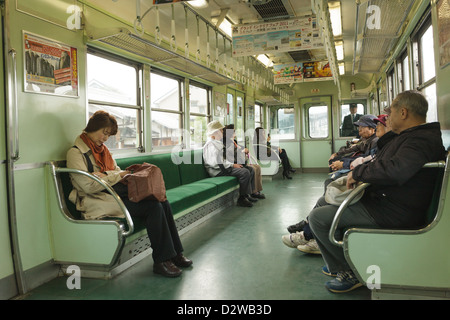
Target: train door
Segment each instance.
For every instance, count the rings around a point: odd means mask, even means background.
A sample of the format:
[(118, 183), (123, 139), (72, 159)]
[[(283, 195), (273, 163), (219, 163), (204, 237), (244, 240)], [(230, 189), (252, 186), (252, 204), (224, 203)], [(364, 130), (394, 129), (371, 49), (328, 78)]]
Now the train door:
[(328, 167), (328, 160), (332, 152), (332, 138), (331, 100), (331, 96), (318, 97), (304, 98), (300, 99), (301, 117), (302, 124), (301, 145), (301, 161), (303, 171), (315, 171), (319, 169)]
[(0, 90), (0, 299), (8, 299), (17, 295), (18, 293), (11, 246), (10, 226), (8, 208), (8, 171), (9, 164), (6, 147), (8, 143), (6, 133), (6, 101), (5, 93), (6, 92), (4, 61), (6, 55), (9, 60), (14, 59), (14, 51), (4, 53), (3, 42), (3, 20), (0, 18), (0, 61), (0, 86), (5, 89)]
[(234, 124), (235, 128), (236, 134), (237, 139), (240, 144), (244, 144), (245, 134), (245, 125), (244, 120), (245, 118), (244, 111), (245, 93), (232, 89), (227, 89), (227, 108), (228, 112), (227, 117), (227, 124)]

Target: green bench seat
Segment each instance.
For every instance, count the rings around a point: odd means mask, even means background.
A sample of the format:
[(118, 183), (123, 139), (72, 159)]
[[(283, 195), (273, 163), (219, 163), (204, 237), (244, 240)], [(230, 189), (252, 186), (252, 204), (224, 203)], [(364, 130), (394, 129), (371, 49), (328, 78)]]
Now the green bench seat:
[[(134, 164), (138, 164), (146, 162), (158, 166), (162, 171), (165, 183), (167, 198), (172, 207), (173, 215), (188, 211), (189, 208), (194, 208), (221, 194), (238, 187), (238, 180), (234, 177), (216, 177), (210, 178), (204, 167), (202, 159), (202, 150), (180, 152), (174, 156), (170, 153), (150, 155), (145, 155), (126, 158), (116, 159), (116, 163), (122, 170)], [(82, 215), (68, 199), (72, 187), (68, 173), (60, 173), (60, 179), (67, 208), (73, 219), (78, 220), (82, 219)], [(134, 234), (146, 228), (139, 221), (135, 221)], [(119, 219), (115, 219), (125, 224), (125, 219)]]

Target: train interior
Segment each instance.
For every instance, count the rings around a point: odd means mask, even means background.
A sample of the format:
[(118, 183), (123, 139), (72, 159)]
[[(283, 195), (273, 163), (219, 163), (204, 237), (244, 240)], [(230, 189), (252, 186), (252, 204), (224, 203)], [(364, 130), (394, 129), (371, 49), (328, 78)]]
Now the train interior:
[[(360, 114), (382, 115), (399, 92), (416, 89), (422, 92), (429, 102), (427, 122), (439, 121), (445, 149), (450, 148), (450, 66), (450, 2), (446, 0), (359, 0), (200, 0), (171, 2), (142, 0), (2, 0), (2, 29), (0, 113), (0, 236), (0, 299), (246, 300), (449, 299), (450, 295), (450, 256), (443, 246), (449, 239), (450, 210), (448, 181), (449, 169), (445, 159), (437, 164), (443, 175), (434, 197), (434, 215), (425, 229), (401, 232), (349, 231), (343, 245), (347, 258), (363, 283), (371, 284), (372, 265), (381, 265), (381, 288), (368, 285), (344, 295), (329, 293), (323, 286), (328, 277), (321, 272), (324, 263), (320, 254), (308, 254), (286, 247), (281, 240), (288, 226), (305, 219), (324, 190), (324, 182), (329, 176), (328, 158), (356, 136), (343, 130), (343, 118), (349, 114), (349, 106), (356, 104)], [(152, 273), (151, 247), (145, 229), (129, 220), (81, 220), (67, 197), (71, 187), (65, 166), (66, 154), (87, 123), (88, 117), (98, 110), (106, 110), (117, 118), (120, 132), (105, 143), (121, 167), (140, 161), (160, 165), (186, 254), (195, 264), (176, 279), (167, 279)], [(206, 140), (206, 124), (213, 120), (235, 125), (237, 142), (249, 148), (252, 159), (262, 167), (264, 198), (249, 208), (236, 207), (238, 183), (224, 179), (212, 187), (200, 179), (206, 179), (200, 152)], [(285, 180), (279, 160), (261, 161), (255, 160), (253, 132), (256, 127), (264, 127), (274, 145), (286, 150), (295, 173)], [(71, 276), (81, 275), (73, 283)]]

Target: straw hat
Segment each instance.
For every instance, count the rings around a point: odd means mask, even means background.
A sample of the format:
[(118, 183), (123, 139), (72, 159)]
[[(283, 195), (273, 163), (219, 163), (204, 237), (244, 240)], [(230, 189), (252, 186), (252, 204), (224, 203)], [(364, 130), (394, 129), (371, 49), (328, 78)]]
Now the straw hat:
[(207, 135), (210, 136), (216, 131), (224, 128), (224, 124), (223, 126), (218, 120), (215, 120), (207, 124)]

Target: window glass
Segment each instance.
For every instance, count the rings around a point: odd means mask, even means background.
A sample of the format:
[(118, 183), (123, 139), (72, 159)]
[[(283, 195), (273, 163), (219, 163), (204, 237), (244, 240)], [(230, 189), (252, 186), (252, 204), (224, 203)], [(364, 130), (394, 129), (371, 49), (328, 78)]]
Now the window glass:
[(308, 109), (309, 138), (323, 138), (328, 137), (328, 111), (327, 113), (328, 107), (326, 106), (313, 106)]
[(255, 128), (260, 127), (262, 127), (262, 106), (258, 104), (255, 104)]
[(436, 83), (434, 83), (422, 89), (422, 92), (425, 96), (428, 102), (427, 122), (433, 122), (438, 121), (437, 109), (436, 94)]
[(177, 80), (164, 76), (155, 73), (151, 73), (151, 109), (162, 109), (167, 110), (180, 111), (180, 93), (179, 80)]
[(190, 99), (189, 97), (190, 107), (190, 144), (191, 148), (201, 148), (207, 140), (206, 133), (206, 127), (208, 122), (209, 108), (209, 99), (210, 89), (197, 86), (197, 85), (189, 84), (189, 91)]
[(241, 96), (237, 96), (236, 101), (237, 109), (236, 122), (235, 127), (236, 137), (238, 142), (241, 143), (244, 141), (244, 108), (243, 99)]
[(141, 119), (142, 108), (138, 104), (138, 83), (141, 69), (139, 65), (134, 65), (130, 62), (112, 60), (101, 55), (88, 53), (87, 56), (88, 106), (88, 113), (89, 117), (98, 110), (103, 110), (111, 114), (116, 118), (118, 125), (118, 132), (115, 136), (111, 136), (105, 144), (109, 149), (142, 148), (141, 129), (140, 119)]
[(131, 105), (137, 105), (137, 75), (136, 70), (134, 67), (117, 62), (94, 55), (88, 53), (87, 58), (88, 69), (87, 67), (88, 81), (88, 96), (90, 100), (96, 100)]
[(422, 76), (422, 83), (423, 83), (435, 77), (435, 60), (434, 53), (433, 30), (432, 25), (430, 25), (420, 39), (420, 48), (421, 46), (420, 55), (420, 61)]
[(410, 83), (409, 64), (409, 60), (408, 55), (405, 55), (404, 59), (402, 61), (402, 86), (403, 91), (410, 90)]
[[(364, 114), (364, 105), (360, 103), (346, 103), (341, 105), (341, 120), (340, 135), (341, 137), (354, 136), (358, 135), (358, 131), (352, 123), (358, 120), (360, 116)], [(356, 105), (356, 111), (352, 116), (350, 110), (350, 105)]]
[(270, 106), (270, 122), (271, 124), (270, 131), (272, 138), (277, 140), (288, 139), (295, 139), (295, 128), (294, 124), (295, 120), (295, 112), (293, 106)]
[(181, 126), (181, 115), (176, 113), (169, 113), (156, 111), (152, 111), (152, 144), (154, 147), (163, 146), (172, 146), (176, 145), (181, 144), (181, 136), (182, 131), (180, 130)]
[(152, 120), (151, 124), (152, 134), (152, 146), (155, 147), (180, 145), (182, 142), (182, 123), (181, 100), (181, 80), (172, 78), (170, 76), (152, 72), (150, 76), (151, 94), (151, 116)]

